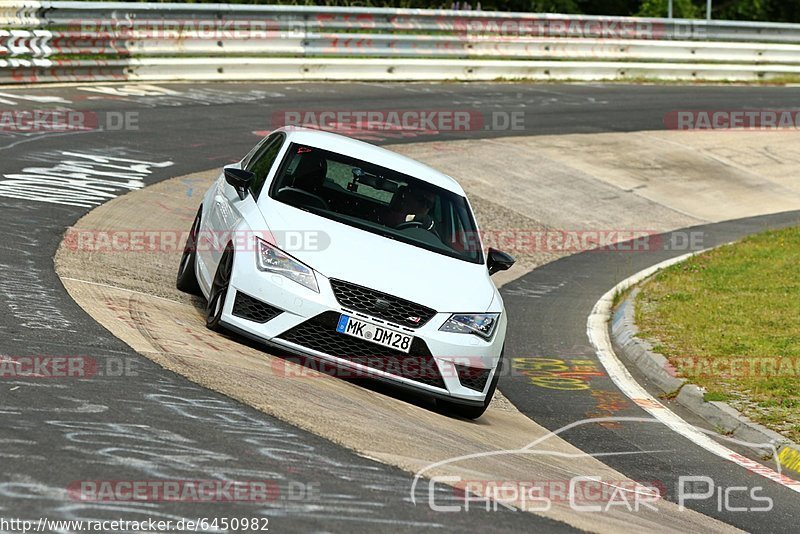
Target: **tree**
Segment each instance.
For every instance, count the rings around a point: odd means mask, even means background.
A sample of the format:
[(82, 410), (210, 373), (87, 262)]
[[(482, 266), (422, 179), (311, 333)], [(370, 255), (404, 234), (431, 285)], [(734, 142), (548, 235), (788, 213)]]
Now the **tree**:
[[(505, 11), (623, 16), (666, 17), (668, 12), (668, 0), (480, 0), (482, 9), (488, 11)], [(713, 0), (712, 18), (717, 19), (783, 22), (800, 22), (800, 0)], [(347, 6), (380, 7), (442, 8), (449, 8), (454, 0), (227, 0), (228, 3)], [(706, 0), (674, 0), (674, 16), (681, 18), (705, 18)], [(221, 0), (183, 0), (189, 3), (219, 2)], [(479, 0), (467, 0), (474, 8)], [(163, 0), (177, 2), (182, 0)]]
[[(705, 18), (703, 9), (689, 0), (673, 0), (673, 16), (677, 18)], [(652, 17), (668, 17), (668, 6), (669, 0), (644, 0), (636, 14), (637, 16)]]

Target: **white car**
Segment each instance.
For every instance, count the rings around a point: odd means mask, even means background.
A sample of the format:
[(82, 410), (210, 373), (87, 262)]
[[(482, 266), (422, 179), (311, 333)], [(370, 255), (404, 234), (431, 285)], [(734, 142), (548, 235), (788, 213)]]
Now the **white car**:
[(334, 134), (299, 128), (282, 128), (265, 138), (239, 163), (227, 166), (205, 195), (187, 241), (177, 277), (177, 288), (207, 297), (207, 327), (217, 330), (227, 329), (328, 365), (342, 374), (381, 379), (435, 397), (447, 412), (474, 419), (484, 413), (495, 391), (500, 372), (507, 321), (502, 299), (489, 275), (512, 266), (514, 258), (493, 248), (484, 254), (472, 210), (461, 187), (453, 179), (422, 164), (382, 148)]

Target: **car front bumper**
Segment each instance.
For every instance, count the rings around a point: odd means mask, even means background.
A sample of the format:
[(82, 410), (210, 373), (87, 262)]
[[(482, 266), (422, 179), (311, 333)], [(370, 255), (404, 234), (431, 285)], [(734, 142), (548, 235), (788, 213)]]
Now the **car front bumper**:
[[(486, 341), (476, 335), (444, 332), (439, 330), (452, 313), (437, 313), (423, 326), (412, 328), (390, 324), (377, 318), (341, 306), (328, 279), (316, 272), (319, 294), (280, 275), (258, 271), (250, 254), (241, 254), (235, 259), (231, 283), (223, 310), (222, 321), (225, 326), (250, 338), (328, 363), (335, 367), (337, 375), (344, 377), (369, 377), (463, 404), (478, 405), (483, 403), (500, 359), (507, 323), (504, 312), (492, 338)], [(341, 314), (345, 314), (414, 336), (409, 355), (363, 340), (336, 332), (335, 322)], [(278, 372), (295, 373), (288, 362), (284, 369), (273, 368)]]

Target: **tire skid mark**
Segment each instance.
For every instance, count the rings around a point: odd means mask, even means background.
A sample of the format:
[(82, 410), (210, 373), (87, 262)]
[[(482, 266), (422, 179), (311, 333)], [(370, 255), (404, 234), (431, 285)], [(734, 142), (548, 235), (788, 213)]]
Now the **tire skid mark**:
[[(64, 282), (71, 295), (98, 321), (131, 346), (164, 367), (298, 427), (350, 448), (365, 456), (413, 472), (441, 458), (481, 450), (506, 447), (509, 442), (525, 442), (548, 432), (514, 409), (492, 406), (476, 426), (431, 411), (422, 401), (419, 406), (385, 394), (380, 388), (368, 389), (325, 375), (289, 376), (285, 360), (204, 328), (197, 300), (174, 290), (174, 274), (180, 258), (180, 251), (165, 251), (156, 257), (152, 254), (99, 254), (62, 248), (57, 261), (60, 276), (75, 278), (74, 272), (90, 270), (94, 275), (91, 284)], [(521, 476), (559, 480), (566, 473), (606, 474), (610, 479), (625, 477), (559, 439), (552, 445), (569, 451), (557, 458), (521, 458), (474, 462), (445, 468), (441, 474), (461, 474), (462, 478), (515, 479)], [(148, 218), (147, 223), (155, 228), (179, 226), (178, 213), (197, 200), (172, 193), (185, 188), (183, 176), (116, 199), (94, 211), (80, 222), (82, 226), (102, 230), (128, 226), (142, 211), (141, 202), (167, 198), (176, 208)], [(607, 530), (636, 525), (640, 528), (658, 528), (666, 514), (676, 523), (712, 531), (726, 531), (726, 526), (694, 512), (679, 513), (674, 503), (658, 502), (659, 512), (635, 513), (619, 509), (594, 517), (574, 513), (565, 505), (554, 506), (551, 510), (535, 513), (582, 529)], [(116, 312), (107, 308), (110, 301), (137, 322), (134, 328), (112, 320)], [(357, 480), (362, 475), (345, 466), (319, 466), (324, 471), (335, 469)], [(455, 497), (450, 488), (436, 483), (434, 492)], [(133, 292), (112, 287), (107, 273), (113, 273), (113, 284), (139, 289)], [(297, 451), (286, 449), (277, 454), (297, 455)], [(427, 503), (426, 487), (419, 501)], [(363, 502), (379, 502), (379, 495)], [(445, 522), (461, 516), (448, 515)], [(366, 427), (364, 419), (374, 423)], [(207, 173), (209, 181), (216, 176)]]

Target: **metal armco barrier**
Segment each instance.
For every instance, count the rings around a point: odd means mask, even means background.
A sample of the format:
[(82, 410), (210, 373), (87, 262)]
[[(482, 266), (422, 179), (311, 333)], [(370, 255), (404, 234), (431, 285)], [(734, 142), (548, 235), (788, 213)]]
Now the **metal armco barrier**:
[(679, 20), (518, 13), (401, 9), (209, 4), (163, 4), (95, 2), (17, 2), (0, 0), (0, 83), (28, 83), (58, 81), (221, 79), (252, 80), (306, 79), (311, 80), (433, 80), (554, 79), (605, 80), (643, 77), (676, 80), (758, 80), (797, 75), (800, 64), (800, 24), (748, 23), (729, 21)]

